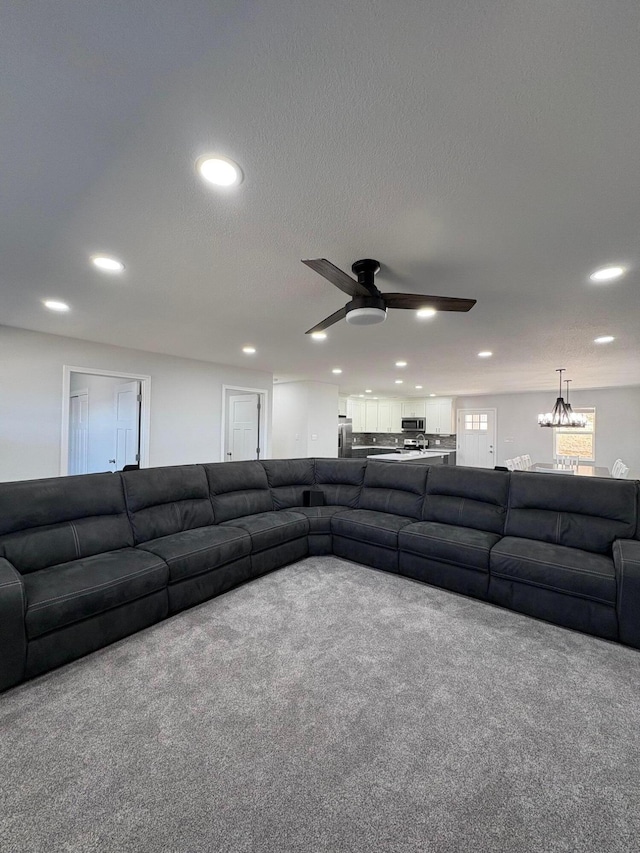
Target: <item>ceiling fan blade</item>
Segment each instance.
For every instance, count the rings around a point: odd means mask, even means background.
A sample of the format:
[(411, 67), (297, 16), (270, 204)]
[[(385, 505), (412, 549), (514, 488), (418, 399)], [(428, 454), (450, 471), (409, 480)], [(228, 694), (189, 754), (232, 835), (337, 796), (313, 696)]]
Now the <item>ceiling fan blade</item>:
[(303, 263), (315, 271), (352, 298), (356, 296), (370, 296), (369, 291), (362, 285), (326, 259), (312, 259), (302, 260)]
[(347, 313), (347, 308), (345, 306), (328, 317), (312, 328), (308, 330), (305, 334), (310, 334), (314, 332), (318, 332), (323, 331), (327, 328), (336, 323), (345, 317)]
[(453, 311), (464, 312), (468, 311), (476, 304), (476, 300), (438, 296), (432, 296), (417, 294), (395, 293), (383, 293), (382, 296), (388, 308), (416, 310), (423, 308), (433, 308), (439, 311)]

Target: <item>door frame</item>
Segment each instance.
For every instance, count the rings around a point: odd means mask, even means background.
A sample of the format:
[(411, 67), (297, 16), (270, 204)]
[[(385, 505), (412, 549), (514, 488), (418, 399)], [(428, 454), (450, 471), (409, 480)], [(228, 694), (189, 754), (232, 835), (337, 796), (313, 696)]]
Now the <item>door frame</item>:
[[(463, 416), (465, 414), (482, 413), (489, 412), (493, 413), (493, 431), (494, 467), (499, 463), (496, 461), (497, 455), (498, 423), (497, 420), (497, 408), (493, 407), (476, 407), (470, 408), (460, 408), (456, 409), (456, 449), (458, 452), (460, 437), (462, 432)], [(456, 464), (459, 464), (457, 455), (456, 457)]]
[(140, 415), (140, 432), (139, 439), (141, 468), (149, 467), (150, 427), (151, 376), (137, 373), (68, 365), (63, 365), (62, 390), (62, 413), (60, 459), (60, 476), (67, 476), (69, 464), (69, 423), (70, 419), (69, 402), (71, 393), (70, 382), (72, 373), (79, 373), (127, 379), (140, 381), (141, 394)]
[(268, 421), (267, 414), (269, 402), (269, 393), (268, 389), (262, 388), (248, 387), (234, 384), (222, 384), (221, 424), (220, 437), (221, 435), (220, 458), (221, 461), (226, 461), (227, 429), (228, 429), (227, 418), (227, 408), (226, 404), (227, 392), (254, 393), (261, 395), (261, 411), (259, 428), (261, 437), (261, 459), (268, 458), (267, 453), (267, 448), (269, 447), (270, 437), (268, 433)]

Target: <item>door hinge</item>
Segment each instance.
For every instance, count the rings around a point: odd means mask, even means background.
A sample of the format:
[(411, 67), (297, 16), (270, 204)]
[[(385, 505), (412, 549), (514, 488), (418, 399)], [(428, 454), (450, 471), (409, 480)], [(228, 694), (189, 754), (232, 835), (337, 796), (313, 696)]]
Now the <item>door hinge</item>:
[(138, 462), (140, 461), (140, 456), (137, 452), (135, 455), (135, 461)]
[(142, 394), (140, 393), (136, 395), (136, 398), (137, 402), (141, 403), (142, 401)]

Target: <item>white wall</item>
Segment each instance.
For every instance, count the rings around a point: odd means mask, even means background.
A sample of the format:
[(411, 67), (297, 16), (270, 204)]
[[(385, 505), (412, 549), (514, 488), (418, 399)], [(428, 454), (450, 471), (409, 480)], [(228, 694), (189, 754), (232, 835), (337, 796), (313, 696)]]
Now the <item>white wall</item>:
[[(268, 425), (271, 421), (272, 374), (265, 371), (251, 370), (116, 347), (0, 326), (0, 481), (57, 476), (60, 472), (63, 365), (151, 375), (150, 465), (154, 466), (215, 461), (220, 461), (221, 435), (222, 384), (237, 385), (264, 389), (268, 394)], [(270, 428), (266, 435), (265, 455), (270, 456)]]
[[(538, 427), (537, 414), (552, 410), (558, 392), (549, 391), (515, 394), (469, 397), (457, 397), (456, 409), (493, 408), (497, 409), (496, 464), (503, 465), (505, 459), (529, 453), (534, 461), (551, 461), (553, 452), (553, 429)], [(573, 408), (596, 407), (596, 464), (610, 468), (619, 456), (630, 467), (629, 478), (640, 478), (640, 386), (632, 386), (610, 389), (572, 390), (570, 399)]]
[(338, 386), (319, 382), (306, 381), (274, 384), (273, 417), (273, 458), (324, 457), (337, 457)]

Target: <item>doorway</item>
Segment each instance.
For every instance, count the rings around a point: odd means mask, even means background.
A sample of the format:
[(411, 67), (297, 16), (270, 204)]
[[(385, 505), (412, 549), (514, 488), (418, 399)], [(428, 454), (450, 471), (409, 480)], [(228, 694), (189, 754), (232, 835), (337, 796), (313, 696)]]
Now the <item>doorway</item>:
[(223, 386), (222, 429), (222, 461), (244, 461), (264, 458), (266, 439), (266, 392), (261, 389), (253, 389)]
[(456, 465), (475, 467), (490, 468), (495, 467), (496, 427), (496, 409), (465, 409), (457, 411), (457, 438)]
[(89, 368), (65, 366), (63, 370), (63, 414), (60, 473), (66, 475), (93, 473), (122, 470), (126, 466), (148, 467), (150, 377)]

